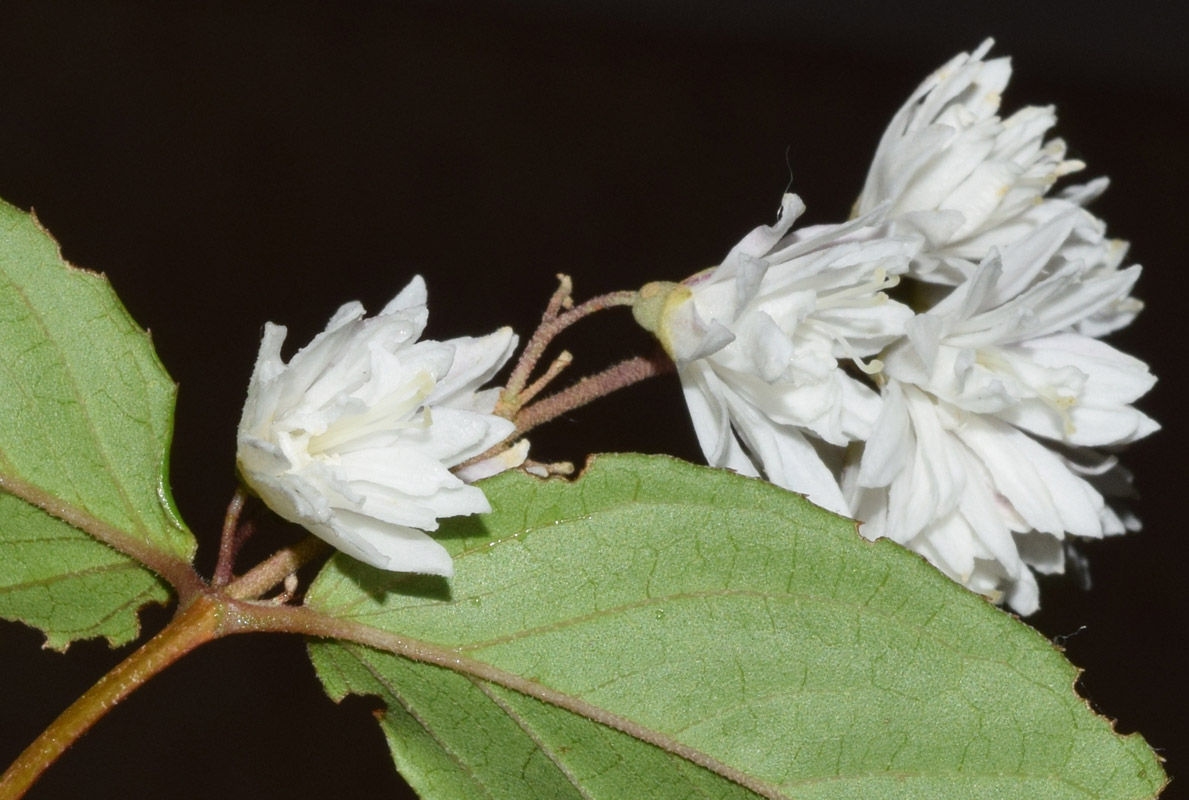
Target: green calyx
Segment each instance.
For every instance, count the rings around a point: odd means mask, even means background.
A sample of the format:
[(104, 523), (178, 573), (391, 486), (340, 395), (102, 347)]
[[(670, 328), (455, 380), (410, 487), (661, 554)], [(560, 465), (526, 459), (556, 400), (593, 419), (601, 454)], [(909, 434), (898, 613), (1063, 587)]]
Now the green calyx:
[(692, 291), (686, 286), (679, 283), (663, 281), (655, 281), (647, 284), (639, 291), (637, 300), (632, 306), (633, 315), (638, 324), (657, 338), (668, 353), (672, 356), (673, 350), (665, 320), (674, 308), (692, 298)]

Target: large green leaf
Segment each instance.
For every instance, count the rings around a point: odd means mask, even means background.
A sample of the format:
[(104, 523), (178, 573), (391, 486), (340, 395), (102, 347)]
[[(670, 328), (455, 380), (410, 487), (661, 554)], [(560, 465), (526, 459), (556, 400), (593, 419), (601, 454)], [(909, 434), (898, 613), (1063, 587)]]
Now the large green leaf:
[(1151, 798), (1165, 781), (1157, 759), (1139, 736), (1120, 737), (1073, 692), (1076, 670), (1041, 635), (943, 577), (917, 557), (889, 542), (869, 543), (857, 535), (853, 525), (771, 485), (663, 458), (601, 457), (573, 484), (506, 473), (482, 484), (494, 513), (445, 525), (438, 536), (456, 556), (453, 582), (378, 572), (340, 555), (327, 566), (307, 595), (308, 607), (399, 636), (407, 651), (460, 673), (353, 644), (322, 642), (311, 646), (314, 663), (332, 698), (352, 692), (379, 696), (389, 709), (381, 720), (398, 768), (426, 798), (753, 796), (804, 798)]
[(146, 601), (167, 599), (167, 589), (141, 561), (163, 574), (186, 565), (196, 543), (175, 512), (166, 482), (175, 387), (157, 359), (146, 333), (131, 320), (104, 276), (75, 268), (63, 262), (56, 243), (31, 215), (0, 202), (0, 616), (33, 624), (46, 633), (49, 646), (63, 648), (75, 639), (103, 635), (116, 645), (137, 634), (136, 609)]

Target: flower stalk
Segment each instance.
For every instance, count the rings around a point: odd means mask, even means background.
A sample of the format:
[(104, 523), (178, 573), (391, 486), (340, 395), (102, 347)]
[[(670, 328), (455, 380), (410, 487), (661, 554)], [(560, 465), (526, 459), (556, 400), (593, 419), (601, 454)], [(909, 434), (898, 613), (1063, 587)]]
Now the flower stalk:
[[(228, 506), (221, 531), (218, 560), (209, 586), (194, 574), (189, 581), (173, 581), (179, 590), (181, 605), (172, 622), (103, 677), (67, 709), (18, 757), (0, 778), (0, 800), (19, 799), (60, 756), (112, 708), (155, 675), (198, 646), (231, 633), (287, 629), (273, 619), (299, 592), (296, 572), (304, 565), (325, 556), (332, 547), (314, 535), (279, 551), (236, 579), (233, 564), (247, 532), (239, 522), (247, 497), (247, 489), (238, 487)], [(559, 276), (560, 285), (548, 305), (541, 324), (522, 354), (495, 412), (516, 425), (515, 433), (477, 459), (496, 454), (514, 437), (608, 393), (673, 369), (672, 362), (662, 355), (632, 358), (579, 381), (566, 389), (528, 406), (573, 360), (570, 352), (562, 352), (531, 385), (530, 375), (553, 338), (575, 322), (599, 310), (634, 303), (637, 292), (613, 292), (574, 306), (570, 294), (573, 286), (567, 276)], [(270, 600), (258, 600), (279, 585), (284, 585), (281, 594)]]
[(304, 565), (329, 554), (332, 550), (331, 546), (315, 536), (309, 535), (296, 544), (279, 551), (227, 586), (224, 591), (227, 597), (238, 600), (245, 600), (260, 597), (293, 575)]
[(522, 435), (538, 426), (611, 393), (651, 377), (675, 371), (673, 362), (660, 353), (650, 356), (640, 356), (628, 359), (591, 376), (584, 377), (573, 385), (523, 409), (514, 419), (518, 434)]
[(246, 536), (239, 526), (239, 519), (247, 497), (242, 486), (237, 488), (227, 509), (221, 534), (218, 559), (212, 580), (212, 586), (220, 587), (229, 583), (233, 577), (234, 559)]
[[(548, 369), (544, 377), (529, 386), (529, 378), (551, 341), (564, 330), (590, 314), (616, 306), (632, 306), (639, 296), (637, 291), (618, 291), (598, 296), (575, 306), (571, 299), (572, 282), (568, 275), (558, 275), (560, 285), (550, 300), (542, 317), (542, 321), (526, 345), (505, 387), (494, 413), (515, 420), (522, 408), (552, 380), (571, 361), (564, 352)], [(518, 433), (522, 434), (528, 429), (520, 429)]]

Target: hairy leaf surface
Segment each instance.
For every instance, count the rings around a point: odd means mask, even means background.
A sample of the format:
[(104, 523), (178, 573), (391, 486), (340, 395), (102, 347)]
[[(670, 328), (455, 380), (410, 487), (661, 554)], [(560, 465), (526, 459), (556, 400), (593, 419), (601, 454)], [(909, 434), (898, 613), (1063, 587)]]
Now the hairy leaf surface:
[(115, 645), (131, 639), (138, 629), (136, 611), (143, 603), (168, 597), (164, 584), (140, 562), (185, 564), (192, 556), (196, 543), (175, 512), (167, 483), (168, 448), (172, 431), (175, 387), (157, 358), (146, 333), (130, 319), (105, 277), (65, 264), (55, 242), (32, 216), (0, 201), (0, 616), (32, 624), (46, 633), (49, 646), (63, 648), (76, 639), (104, 635)]
[(311, 646), (313, 660), (332, 698), (351, 692), (378, 695), (389, 708), (382, 721), (397, 766), (426, 798), (472, 798), (668, 796), (646, 786), (674, 787), (674, 797), (906, 798), (1151, 798), (1165, 781), (1156, 757), (1139, 736), (1118, 737), (1072, 690), (1077, 671), (1043, 637), (890, 542), (868, 543), (845, 521), (771, 485), (662, 457), (602, 456), (574, 483), (507, 473), (483, 483), (494, 513), (444, 525), (438, 536), (456, 557), (453, 581), (381, 573), (340, 555), (324, 570), (308, 595), (307, 606), (406, 638), (460, 674), (357, 645), (322, 642)]

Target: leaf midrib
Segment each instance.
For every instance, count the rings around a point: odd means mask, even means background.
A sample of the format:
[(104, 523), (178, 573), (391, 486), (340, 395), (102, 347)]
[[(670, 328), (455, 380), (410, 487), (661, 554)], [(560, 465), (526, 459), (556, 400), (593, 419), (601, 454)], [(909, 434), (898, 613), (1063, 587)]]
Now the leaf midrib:
[[(795, 795), (786, 794), (787, 787), (806, 786), (855, 777), (851, 775), (807, 778), (777, 785), (751, 776), (670, 735), (598, 706), (575, 695), (517, 675), (485, 662), (459, 658), (456, 653), (420, 641), (395, 637), (402, 640), (402, 647), (386, 647), (375, 641), (366, 642), (356, 639), (355, 646), (340, 641), (338, 645), (350, 651), (357, 660), (364, 662), (358, 651), (358, 644), (363, 644), (390, 654), (457, 672), (473, 680), (489, 682), (534, 699), (556, 706), (593, 722), (607, 726), (652, 745), (730, 780), (770, 800), (796, 800)], [(1063, 777), (1050, 772), (1043, 774), (1014, 774), (1007, 777), (1023, 780), (1052, 780), (1071, 786), (1091, 799), (1101, 797)], [(899, 771), (887, 774), (929, 778), (956, 775), (973, 778), (1003, 778), (1003, 772), (959, 772), (919, 773)], [(441, 655), (433, 659), (411, 657), (407, 651), (409, 645), (413, 645), (424, 654), (428, 651), (436, 651)], [(387, 681), (380, 681), (395, 697), (399, 697)], [(365, 668), (375, 676), (374, 670), (364, 663)]]
[(59, 498), (38, 486), (0, 472), (0, 490), (96, 540), (153, 572), (171, 584), (181, 597), (187, 596), (201, 590), (203, 582), (188, 562), (161, 548), (152, 540), (139, 538)]
[[(1059, 690), (1020, 670), (1014, 663), (962, 650), (921, 624), (906, 622), (889, 611), (856, 602), (802, 592), (766, 593), (750, 590), (710, 590), (702, 592), (679, 593), (647, 598), (568, 618), (489, 640), (452, 645), (433, 645), (452, 648), (455, 652), (470, 652), (503, 643), (527, 638), (535, 634), (563, 630), (567, 627), (635, 608), (646, 607), (675, 599), (692, 599), (739, 594), (760, 598), (812, 603), (850, 609), (878, 617), (907, 632), (915, 632), (963, 658), (1005, 667), (1029, 683), (1057, 696), (1062, 696)], [(492, 540), (492, 546), (517, 541), (521, 543), (531, 534), (559, 530), (572, 523), (585, 521), (588, 513), (561, 518), (556, 521), (524, 527), (512, 535)], [(431, 609), (435, 604), (419, 603), (391, 608), (381, 608), (363, 613), (337, 614), (339, 607), (319, 609), (324, 613), (359, 621), (377, 617), (398, 616), (402, 611)], [(605, 510), (622, 510), (631, 506), (646, 506), (650, 508), (718, 508), (708, 503), (685, 504), (668, 501), (638, 501), (624, 500), (599, 509), (600, 513)], [(479, 545), (460, 552), (455, 558), (460, 559), (469, 554), (489, 553), (492, 549), (486, 545)], [(506, 587), (501, 588), (439, 605), (461, 606), (467, 600), (504, 591)], [(779, 512), (764, 508), (744, 509), (769, 514), (789, 523), (796, 523)], [(873, 547), (884, 546), (856, 535), (862, 544)], [(360, 597), (357, 602), (366, 602), (366, 597)], [(1071, 685), (1077, 675), (1070, 675)]]

